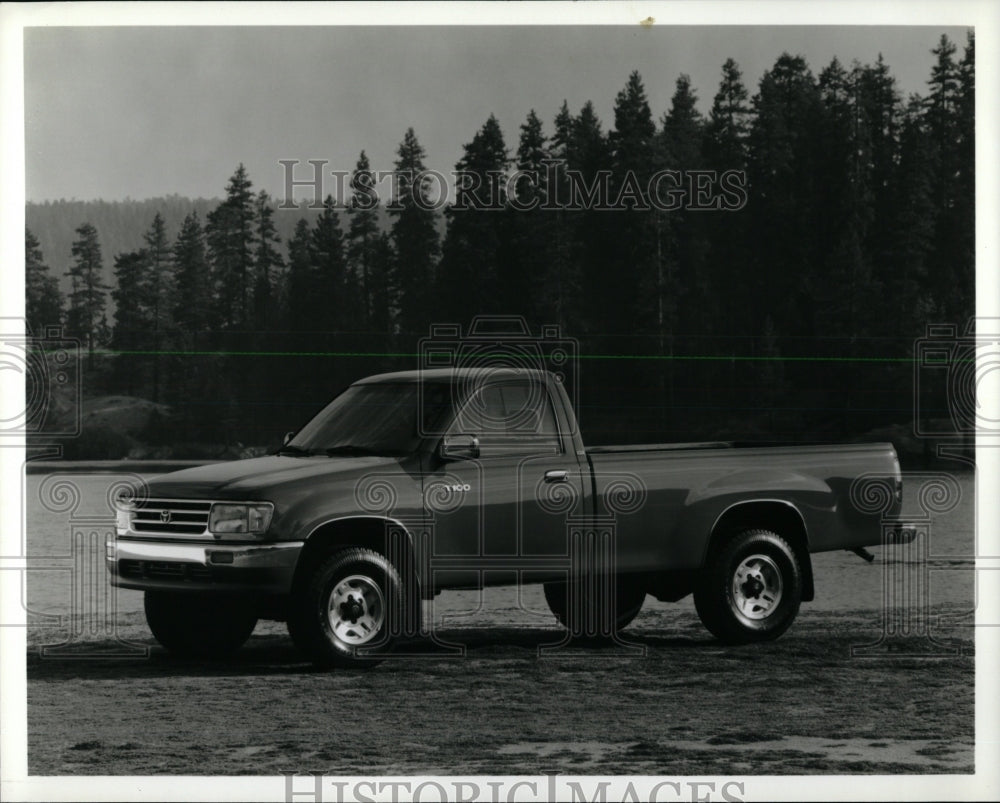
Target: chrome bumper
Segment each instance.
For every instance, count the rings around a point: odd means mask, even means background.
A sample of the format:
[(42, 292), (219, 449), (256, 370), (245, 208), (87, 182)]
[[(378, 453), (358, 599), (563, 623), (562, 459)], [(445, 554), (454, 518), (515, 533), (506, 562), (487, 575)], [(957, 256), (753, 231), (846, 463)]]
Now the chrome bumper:
[(280, 542), (264, 544), (166, 543), (119, 537), (107, 543), (106, 564), (112, 576), (112, 585), (124, 588), (138, 589), (247, 591), (268, 594), (286, 594), (290, 592), (293, 573), (303, 542)]

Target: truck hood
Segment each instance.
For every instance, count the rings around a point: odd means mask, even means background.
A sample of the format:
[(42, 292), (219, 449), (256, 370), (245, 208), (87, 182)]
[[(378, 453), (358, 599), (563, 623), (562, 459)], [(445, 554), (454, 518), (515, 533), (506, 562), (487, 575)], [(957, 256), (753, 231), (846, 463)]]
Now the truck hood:
[(327, 478), (344, 479), (355, 473), (361, 475), (386, 466), (398, 466), (399, 459), (391, 457), (297, 457), (272, 455), (263, 457), (212, 464), (182, 470), (152, 478), (148, 483), (148, 493), (151, 498), (173, 498), (252, 499), (268, 495), (279, 486), (301, 483)]

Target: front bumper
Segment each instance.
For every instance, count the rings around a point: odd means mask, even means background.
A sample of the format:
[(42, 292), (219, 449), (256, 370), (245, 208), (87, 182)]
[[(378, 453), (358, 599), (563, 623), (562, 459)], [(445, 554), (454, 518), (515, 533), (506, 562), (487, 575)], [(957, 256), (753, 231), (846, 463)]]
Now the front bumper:
[(304, 542), (279, 542), (264, 544), (172, 543), (118, 537), (108, 542), (106, 560), (112, 585), (123, 588), (143, 590), (236, 591), (282, 595), (290, 593), (293, 573)]

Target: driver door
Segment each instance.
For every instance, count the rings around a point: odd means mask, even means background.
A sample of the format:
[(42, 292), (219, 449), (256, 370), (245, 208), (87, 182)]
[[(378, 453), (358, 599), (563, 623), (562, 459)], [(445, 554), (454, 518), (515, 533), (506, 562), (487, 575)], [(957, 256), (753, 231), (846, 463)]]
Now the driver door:
[(557, 555), (568, 555), (567, 540), (569, 508), (550, 500), (572, 498), (582, 501), (584, 491), (575, 453), (566, 451), (565, 438), (561, 438), (546, 386), (534, 378), (513, 378), (490, 382), (469, 395), (444, 437), (474, 436), (478, 441), (478, 457), (442, 460), (436, 457), (433, 469), (425, 475), (425, 510), (430, 518), (432, 538), (432, 569), (437, 587), (474, 587), (515, 582), (517, 569), (545, 569)]

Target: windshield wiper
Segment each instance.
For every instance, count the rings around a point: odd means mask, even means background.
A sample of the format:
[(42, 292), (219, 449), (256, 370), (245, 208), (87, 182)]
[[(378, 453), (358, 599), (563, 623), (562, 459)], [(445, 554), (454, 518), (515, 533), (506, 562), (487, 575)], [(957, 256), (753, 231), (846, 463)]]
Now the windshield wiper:
[(391, 456), (401, 453), (388, 450), (382, 450), (369, 447), (351, 444), (346, 444), (327, 448), (323, 451), (327, 456)]
[(278, 449), (274, 454), (278, 455), (301, 456), (310, 456), (316, 454), (311, 450), (302, 448), (294, 445), (286, 444)]

